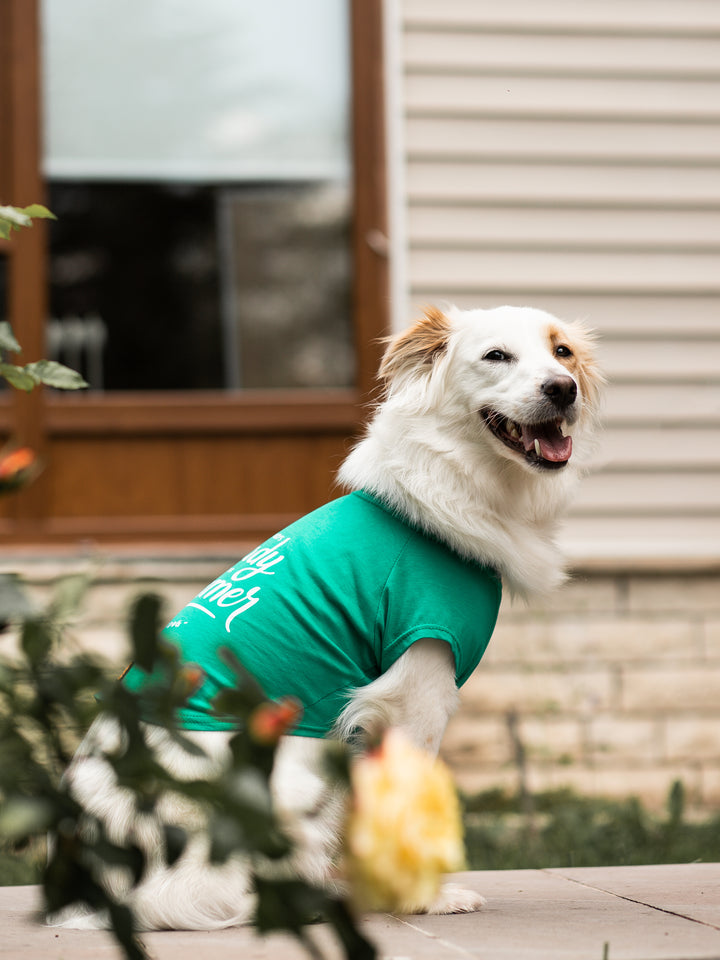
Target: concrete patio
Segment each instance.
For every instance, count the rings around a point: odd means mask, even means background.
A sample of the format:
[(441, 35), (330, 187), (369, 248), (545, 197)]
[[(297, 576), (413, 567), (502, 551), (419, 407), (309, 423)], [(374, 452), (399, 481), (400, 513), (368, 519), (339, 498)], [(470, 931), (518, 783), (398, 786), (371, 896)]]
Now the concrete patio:
[[(599, 960), (720, 960), (720, 863), (682, 865), (474, 872), (458, 876), (462, 883), (480, 891), (489, 899), (486, 908), (477, 914), (446, 917), (374, 915), (363, 921), (363, 929), (378, 947), (379, 957), (389, 960)], [(121, 953), (108, 933), (56, 930), (35, 923), (31, 914), (40, 905), (36, 886), (0, 888), (0, 956), (9, 960), (119, 960)], [(260, 939), (250, 929), (238, 928), (217, 932), (163, 932), (147, 934), (142, 937), (151, 956), (159, 960), (302, 960), (310, 955), (292, 939), (277, 935)], [(310, 932), (328, 960), (337, 960), (342, 956), (329, 930), (318, 924)]]

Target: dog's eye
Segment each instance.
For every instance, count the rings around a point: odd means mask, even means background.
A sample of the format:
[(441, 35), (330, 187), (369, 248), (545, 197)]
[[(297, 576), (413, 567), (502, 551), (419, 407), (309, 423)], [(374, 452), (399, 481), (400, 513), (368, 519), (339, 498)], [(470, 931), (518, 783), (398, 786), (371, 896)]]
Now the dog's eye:
[(567, 345), (561, 344), (557, 346), (555, 352), (556, 356), (564, 358), (570, 357), (574, 356), (571, 350)]
[(507, 362), (512, 359), (511, 355), (500, 349), (494, 349), (489, 351), (483, 356), (483, 360), (494, 362)]

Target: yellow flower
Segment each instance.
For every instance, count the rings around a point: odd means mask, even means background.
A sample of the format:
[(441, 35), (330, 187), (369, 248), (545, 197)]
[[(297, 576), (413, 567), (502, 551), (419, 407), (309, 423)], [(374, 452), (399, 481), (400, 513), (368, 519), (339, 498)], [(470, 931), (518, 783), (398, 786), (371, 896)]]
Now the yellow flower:
[(464, 850), (459, 802), (449, 771), (440, 761), (414, 746), (396, 729), (386, 734), (380, 748), (355, 761), (351, 773), (352, 796), (345, 841), (345, 868), (356, 902), (362, 909), (417, 912), (429, 907), (439, 891), (442, 874), (464, 868)]

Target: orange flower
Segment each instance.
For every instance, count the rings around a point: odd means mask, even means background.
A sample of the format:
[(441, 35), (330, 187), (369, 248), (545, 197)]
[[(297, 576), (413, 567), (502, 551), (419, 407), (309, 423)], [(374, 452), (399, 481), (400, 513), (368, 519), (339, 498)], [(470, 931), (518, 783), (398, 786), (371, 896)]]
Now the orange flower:
[(249, 733), (259, 743), (266, 745), (271, 745), (275, 743), (292, 728), (296, 725), (302, 715), (303, 709), (299, 701), (292, 697), (285, 697), (278, 701), (262, 703), (253, 711), (249, 719)]
[(464, 868), (464, 850), (459, 802), (449, 771), (441, 762), (413, 745), (396, 729), (386, 734), (380, 748), (355, 761), (351, 772), (352, 798), (346, 833), (345, 869), (357, 903), (363, 909), (415, 912), (428, 908), (437, 895), (443, 873)]
[(0, 455), (0, 493), (16, 490), (27, 483), (36, 474), (38, 466), (35, 453), (29, 447), (20, 447)]

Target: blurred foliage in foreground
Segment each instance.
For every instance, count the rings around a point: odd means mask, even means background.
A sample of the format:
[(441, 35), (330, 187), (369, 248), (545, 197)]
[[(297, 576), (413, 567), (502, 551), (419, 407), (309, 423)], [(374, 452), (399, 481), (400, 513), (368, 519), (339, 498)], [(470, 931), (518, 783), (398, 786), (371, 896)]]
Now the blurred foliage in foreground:
[[(222, 693), (221, 711), (237, 718), (238, 732), (230, 741), (231, 763), (213, 780), (177, 781), (158, 764), (146, 741), (141, 716), (146, 709), (170, 727), (175, 712), (192, 690), (196, 668), (178, 665), (176, 650), (158, 639), (163, 620), (159, 598), (149, 594), (138, 599), (132, 612), (130, 634), (133, 659), (150, 671), (160, 665), (170, 682), (143, 697), (142, 712), (139, 698), (109, 676), (106, 666), (88, 654), (66, 655), (62, 646), (63, 628), (82, 595), (85, 580), (77, 577), (65, 579), (47, 610), (33, 611), (16, 576), (0, 574), (0, 623), (13, 629), (4, 636), (3, 648), (17, 646), (17, 654), (0, 656), (0, 871), (0, 883), (41, 882), (48, 913), (80, 901), (108, 914), (112, 930), (128, 960), (145, 960), (147, 955), (135, 928), (131, 911), (106, 891), (99, 878), (102, 865), (123, 866), (138, 884), (146, 870), (146, 857), (138, 847), (113, 843), (103, 825), (71, 796), (62, 775), (79, 739), (101, 707), (123, 730), (122, 746), (105, 755), (122, 786), (133, 791), (138, 812), (153, 812), (163, 791), (170, 790), (199, 804), (208, 816), (212, 861), (218, 864), (239, 853), (249, 861), (257, 905), (254, 923), (260, 933), (283, 930), (295, 935), (315, 958), (322, 956), (308, 930), (308, 923), (320, 916), (331, 925), (349, 960), (373, 960), (375, 948), (360, 934), (345, 902), (290, 875), (279, 878), (272, 866), (288, 856), (293, 846), (279, 823), (270, 792), (269, 779), (282, 725), (269, 738), (263, 721), (261, 737), (253, 734), (258, 716), (276, 709), (239, 663), (231, 663), (238, 679), (235, 687)], [(170, 866), (183, 854), (187, 838), (181, 826), (164, 823), (164, 859)], [(48, 831), (57, 838), (46, 862), (43, 838)], [(346, 761), (337, 757), (338, 773), (347, 775)]]

